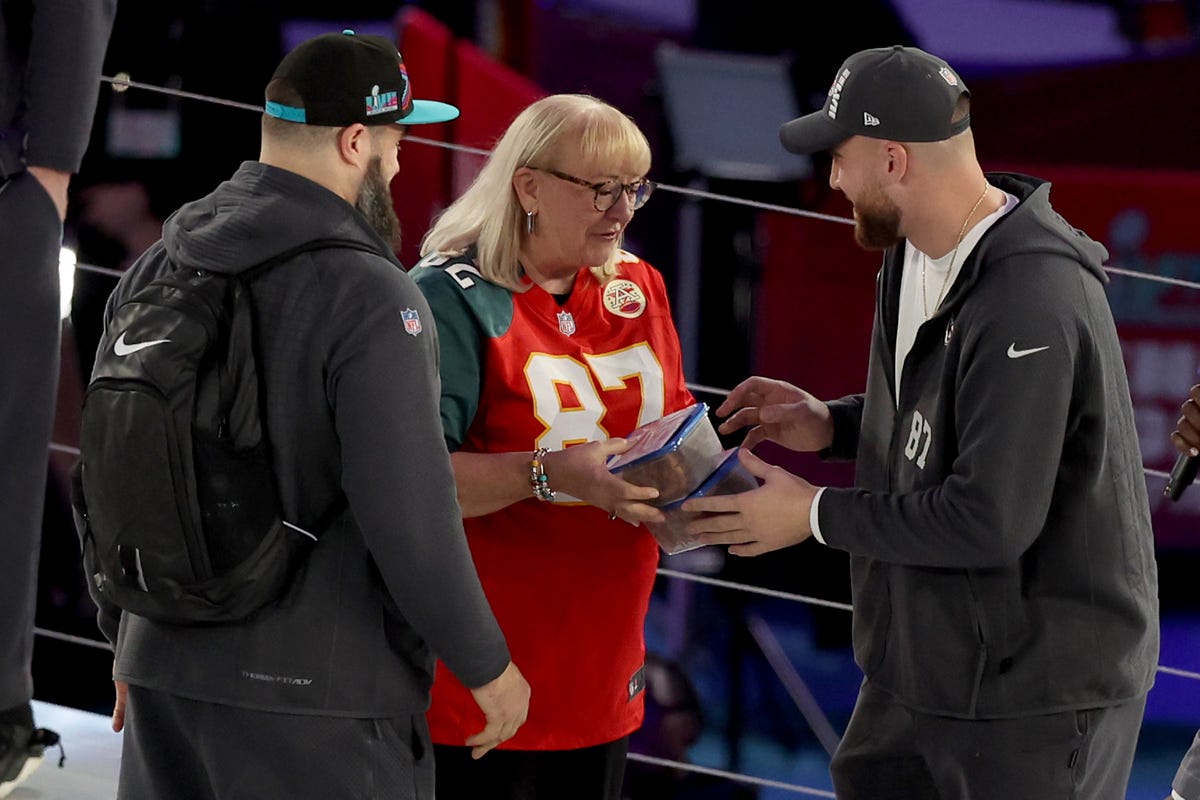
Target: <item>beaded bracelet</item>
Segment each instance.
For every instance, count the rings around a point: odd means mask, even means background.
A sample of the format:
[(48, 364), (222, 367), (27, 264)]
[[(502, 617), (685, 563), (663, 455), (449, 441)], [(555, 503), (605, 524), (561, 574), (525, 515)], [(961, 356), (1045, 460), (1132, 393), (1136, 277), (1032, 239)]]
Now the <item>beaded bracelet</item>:
[(538, 448), (533, 452), (530, 464), (530, 483), (533, 496), (539, 500), (549, 502), (554, 500), (556, 493), (550, 486), (548, 477), (545, 472), (544, 457), (550, 451), (546, 448)]

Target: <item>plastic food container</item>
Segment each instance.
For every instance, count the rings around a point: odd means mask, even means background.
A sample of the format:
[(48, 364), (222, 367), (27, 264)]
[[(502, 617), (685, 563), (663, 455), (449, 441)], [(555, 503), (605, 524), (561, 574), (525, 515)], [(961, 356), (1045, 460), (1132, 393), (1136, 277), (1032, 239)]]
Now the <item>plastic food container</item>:
[(709, 475), (722, 458), (722, 447), (716, 432), (707, 416), (708, 406), (702, 402), (672, 413), (638, 428), (625, 437), (633, 443), (627, 452), (610, 457), (607, 469), (633, 484), (658, 488), (660, 495), (650, 504), (662, 506), (685, 497)]
[(734, 494), (756, 489), (759, 485), (757, 480), (738, 460), (738, 448), (732, 448), (725, 451), (718, 467), (687, 497), (678, 500), (661, 507), (667, 519), (661, 523), (647, 523), (647, 526), (655, 537), (664, 553), (670, 555), (694, 549), (702, 545), (686, 534), (684, 529), (687, 524), (702, 515), (696, 512), (685, 512), (680, 508), (687, 499), (706, 496)]

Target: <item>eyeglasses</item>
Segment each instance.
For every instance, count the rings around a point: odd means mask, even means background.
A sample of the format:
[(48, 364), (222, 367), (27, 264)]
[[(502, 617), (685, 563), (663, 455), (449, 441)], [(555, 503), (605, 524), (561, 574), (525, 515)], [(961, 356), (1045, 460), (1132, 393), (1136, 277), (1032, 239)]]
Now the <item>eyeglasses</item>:
[(552, 169), (536, 167), (532, 168), (552, 175), (560, 179), (591, 189), (594, 193), (594, 206), (597, 211), (604, 212), (612, 208), (622, 193), (629, 197), (634, 211), (643, 207), (654, 189), (654, 184), (646, 179), (639, 179), (629, 183), (622, 183), (613, 179), (595, 183)]

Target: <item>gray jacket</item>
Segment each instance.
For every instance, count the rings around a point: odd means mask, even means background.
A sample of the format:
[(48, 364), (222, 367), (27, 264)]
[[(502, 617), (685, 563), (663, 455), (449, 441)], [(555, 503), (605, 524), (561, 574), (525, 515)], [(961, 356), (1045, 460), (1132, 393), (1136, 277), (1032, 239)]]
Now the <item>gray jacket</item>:
[(116, 9), (116, 0), (0, 0), (0, 178), (23, 171), (26, 165), (41, 166), (71, 173), (78, 171), (88, 141), (98, 97), (100, 71)]
[(1021, 200), (982, 237), (940, 309), (921, 327), (903, 368), (902, 390), (896, 399), (893, 363), (904, 245), (889, 250), (880, 274), (866, 394), (831, 402), (836, 436), (829, 455), (856, 459), (856, 488), (825, 490), (818, 507), (821, 531), (828, 544), (851, 553), (856, 660), (872, 682), (914, 709), (961, 718), (1013, 717), (1114, 704), (1143, 695), (1153, 683), (1158, 653), (1157, 583), (1146, 487), (1121, 349), (1104, 290), (1103, 247), (1069, 225), (1048, 204), (1049, 184), (1022, 175), (992, 174), (988, 180)]
[[(250, 288), (256, 311), (268, 430), (285, 518), (312, 523), (343, 490), (351, 509), (316, 545), (286, 597), (241, 624), (194, 627), (163, 625), (125, 613), (116, 640), (116, 677), (134, 684), (200, 700), (268, 710), (354, 716), (395, 716), (426, 709), (436, 653), (467, 686), (477, 687), (499, 676), (510, 659), (505, 642), (483, 594), (465, 540), (453, 474), (440, 423), (437, 331), (423, 296), (361, 214), (336, 194), (292, 172), (248, 161), (209, 196), (184, 206), (165, 223), (163, 240), (151, 247), (120, 281), (105, 314), (110, 319), (117, 304), (175, 264), (235, 273), (315, 238), (351, 239), (371, 246), (379, 255), (346, 248), (307, 252), (255, 279)], [(112, 640), (118, 613), (102, 608), (101, 627)], [(401, 313), (415, 310), (421, 330), (407, 331)]]

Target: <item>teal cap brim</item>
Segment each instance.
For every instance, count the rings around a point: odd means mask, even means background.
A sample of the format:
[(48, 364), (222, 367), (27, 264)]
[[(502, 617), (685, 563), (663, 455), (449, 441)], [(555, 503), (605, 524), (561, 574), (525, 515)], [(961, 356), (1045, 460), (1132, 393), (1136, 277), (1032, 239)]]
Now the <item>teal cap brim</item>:
[(395, 124), (404, 125), (425, 124), (445, 122), (456, 119), (460, 114), (459, 109), (452, 105), (438, 101), (422, 100), (413, 100), (413, 108), (409, 114), (395, 121)]

